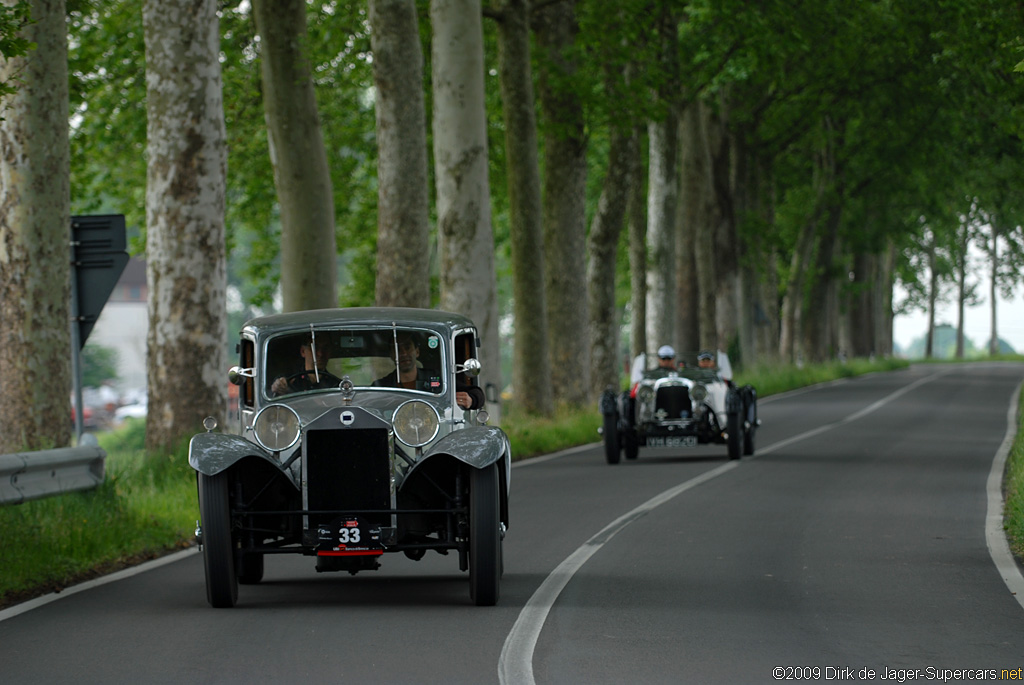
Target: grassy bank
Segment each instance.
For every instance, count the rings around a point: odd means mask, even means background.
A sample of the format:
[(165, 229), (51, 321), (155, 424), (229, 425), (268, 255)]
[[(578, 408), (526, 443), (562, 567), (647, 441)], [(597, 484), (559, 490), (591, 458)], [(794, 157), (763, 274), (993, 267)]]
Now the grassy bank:
[(1018, 559), (1024, 559), (1024, 388), (1019, 399), (1017, 419), (1018, 430), (1008, 458), (1004, 479), (1004, 524), (1011, 549)]
[(118, 431), (99, 435), (100, 445), (107, 453), (105, 481), (96, 489), (0, 507), (0, 607), (142, 561), (190, 544), (198, 515), (194, 473), (186, 463), (187, 445), (171, 455), (147, 456), (144, 450), (144, 421), (132, 420)]
[[(194, 523), (198, 517), (194, 472), (186, 465), (187, 444), (183, 444), (171, 454), (146, 455), (142, 421), (132, 422), (115, 432), (99, 435), (101, 445), (108, 453), (106, 482), (95, 490), (0, 507), (0, 608), (193, 544)], [(517, 459), (599, 441), (597, 430), (601, 420), (597, 407), (575, 410), (561, 409), (548, 418), (528, 417), (508, 406), (502, 421)], [(737, 382), (753, 384), (761, 397), (816, 383), (906, 366), (906, 362), (887, 360), (856, 360), (843, 364), (781, 368), (757, 369), (738, 375)], [(1019, 433), (1007, 471), (1007, 526), (1017, 554), (1024, 557), (1024, 432)]]

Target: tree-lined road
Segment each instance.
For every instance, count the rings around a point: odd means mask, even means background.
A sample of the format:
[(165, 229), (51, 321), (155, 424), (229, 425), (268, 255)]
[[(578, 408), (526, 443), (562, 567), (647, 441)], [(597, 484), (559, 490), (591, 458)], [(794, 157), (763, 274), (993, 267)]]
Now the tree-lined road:
[(984, 364), (915, 367), (903, 372), (874, 375), (761, 400), (757, 456), (729, 463), (722, 445), (680, 453), (642, 449), (639, 460), (608, 466), (598, 445), (518, 465), (513, 471), (511, 525), (505, 544), (505, 573), (499, 607), (474, 607), (455, 558), (431, 555), (418, 563), (387, 554), (380, 572), (355, 575), (316, 574), (308, 557), (269, 558), (265, 583), (240, 588), (238, 608), (213, 611), (206, 605), (201, 559), (197, 555), (73, 595), (0, 621), (0, 659), (3, 682), (239, 682), (522, 683), (772, 682), (774, 667), (833, 669), (920, 669), (922, 681), (931, 669), (1014, 669), (1024, 667), (1024, 608), (997, 570), (986, 544), (986, 480), (1007, 432), (1008, 411), (1024, 376), (1024, 364)]

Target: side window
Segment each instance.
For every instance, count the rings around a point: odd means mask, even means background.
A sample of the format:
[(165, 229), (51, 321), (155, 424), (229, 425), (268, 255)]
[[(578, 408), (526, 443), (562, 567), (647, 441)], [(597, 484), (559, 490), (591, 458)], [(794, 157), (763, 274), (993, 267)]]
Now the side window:
[[(254, 368), (255, 364), (254, 353), (254, 344), (252, 340), (246, 339), (241, 340), (240, 361), (241, 368)], [(240, 398), (243, 405), (250, 408), (254, 406), (254, 379), (248, 377), (240, 387)]]
[[(476, 356), (475, 345), (475, 336), (471, 331), (462, 333), (456, 336), (455, 341), (455, 361), (456, 365), (462, 364), (468, 359)], [(456, 374), (456, 386), (468, 385), (473, 386), (477, 385), (477, 379), (468, 375), (463, 373)]]

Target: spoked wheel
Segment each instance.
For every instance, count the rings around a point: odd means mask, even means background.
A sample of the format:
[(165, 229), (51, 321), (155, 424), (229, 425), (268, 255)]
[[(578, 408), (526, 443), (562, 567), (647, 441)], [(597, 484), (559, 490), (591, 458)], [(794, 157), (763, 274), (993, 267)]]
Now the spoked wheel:
[(482, 469), (471, 469), (469, 504), (470, 527), (469, 554), (470, 593), (472, 601), (479, 606), (494, 606), (499, 598), (500, 578), (502, 571), (502, 551), (498, 465), (492, 464)]
[(237, 601), (238, 581), (235, 568), (234, 553), (231, 537), (231, 528), (228, 491), (228, 478), (225, 472), (210, 477), (200, 473), (198, 477), (199, 502), (202, 525), (203, 551), (208, 603), (214, 607), (221, 608), (234, 607)]
[(618, 419), (616, 415), (612, 414), (606, 414), (603, 418), (603, 433), (607, 464), (619, 464), (621, 453), (621, 448), (619, 440)]

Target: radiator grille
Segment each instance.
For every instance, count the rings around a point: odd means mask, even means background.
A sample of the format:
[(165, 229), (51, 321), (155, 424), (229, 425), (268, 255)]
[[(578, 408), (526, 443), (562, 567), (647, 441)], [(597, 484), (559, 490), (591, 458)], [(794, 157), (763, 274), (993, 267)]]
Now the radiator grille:
[(687, 387), (683, 386), (664, 386), (657, 389), (656, 404), (656, 410), (665, 410), (667, 419), (672, 419), (685, 418), (690, 416), (692, 411), (691, 401)]
[[(304, 443), (307, 467), (306, 478), (309, 510), (340, 510), (387, 509), (391, 507), (389, 450), (388, 431), (380, 429), (350, 429), (340, 430), (317, 430), (307, 432)], [(310, 515), (310, 527), (331, 521), (335, 517), (330, 515)], [(386, 525), (390, 517), (378, 514), (365, 516), (366, 520)]]

